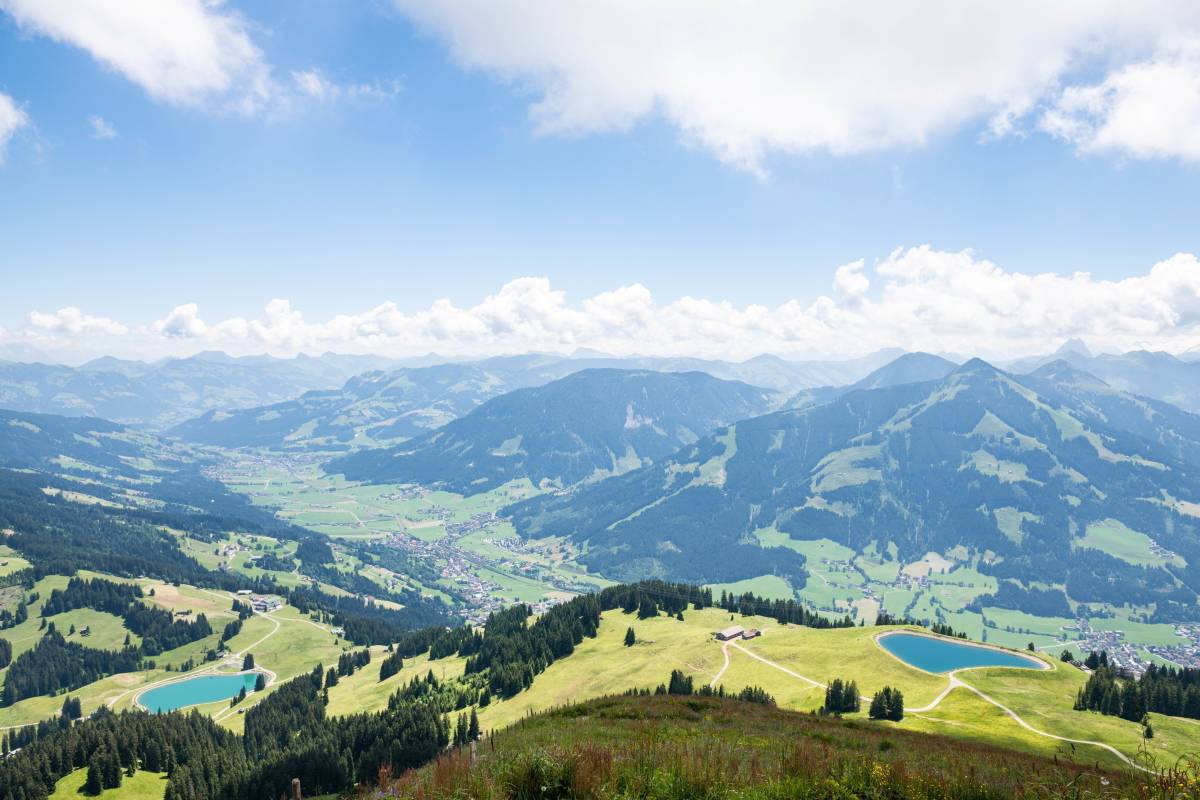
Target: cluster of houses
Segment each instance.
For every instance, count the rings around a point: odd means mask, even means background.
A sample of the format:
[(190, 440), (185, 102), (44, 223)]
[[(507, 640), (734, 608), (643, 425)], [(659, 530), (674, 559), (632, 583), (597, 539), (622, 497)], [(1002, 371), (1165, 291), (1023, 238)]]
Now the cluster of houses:
[(253, 611), (261, 613), (265, 613), (277, 610), (283, 606), (283, 600), (278, 596), (257, 594), (244, 589), (237, 592), (239, 598), (248, 600)]
[(1064, 626), (1067, 636), (1078, 635), (1076, 639), (1065, 643), (1079, 657), (1085, 656), (1091, 651), (1107, 651), (1110, 664), (1136, 675), (1142, 674), (1151, 663), (1145, 656), (1146, 652), (1182, 667), (1200, 667), (1200, 624), (1181, 624), (1176, 626), (1176, 634), (1185, 640), (1185, 644), (1169, 645), (1138, 645), (1127, 642), (1123, 630), (1098, 630), (1092, 627), (1088, 619), (1080, 618), (1072, 625)]

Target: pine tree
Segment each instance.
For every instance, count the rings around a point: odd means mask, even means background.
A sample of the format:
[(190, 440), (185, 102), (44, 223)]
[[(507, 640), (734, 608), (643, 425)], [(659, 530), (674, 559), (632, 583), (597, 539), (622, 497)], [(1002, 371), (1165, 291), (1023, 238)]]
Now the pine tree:
[(636, 642), (636, 636), (633, 628), (629, 626), (624, 638), (624, 644), (627, 648), (633, 646)]
[(868, 715), (870, 719), (877, 720), (882, 719), (886, 719), (888, 714), (888, 705), (885, 700), (883, 692), (877, 692), (873, 697), (869, 707)]
[(243, 660), (242, 669), (244, 671), (254, 670), (255, 666), (255, 661), (252, 653), (246, 653)]
[(672, 670), (667, 689), (667, 693), (673, 695), (690, 695), (694, 693), (694, 685), (692, 676), (686, 676), (679, 670)]
[(87, 793), (93, 795), (99, 795), (103, 790), (103, 766), (101, 754), (98, 750), (89, 759), (86, 778), (84, 788)]
[(472, 708), (470, 715), (468, 727), (468, 737), (469, 741), (479, 741), (481, 733), (477, 714), (475, 708)]
[(259, 673), (256, 679), (254, 691), (260, 692), (266, 689), (267, 682), (265, 673)]

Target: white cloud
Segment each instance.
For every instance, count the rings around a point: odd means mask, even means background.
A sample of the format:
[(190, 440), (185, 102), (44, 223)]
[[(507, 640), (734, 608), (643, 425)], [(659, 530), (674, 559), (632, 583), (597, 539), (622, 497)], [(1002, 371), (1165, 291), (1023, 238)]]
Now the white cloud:
[(546, 278), (518, 277), (470, 307), (440, 300), (421, 310), (404, 311), (394, 302), (322, 321), (309, 321), (285, 299), (272, 300), (259, 316), (206, 321), (195, 303), (180, 305), (160, 320), (140, 326), (85, 314), (77, 308), (30, 315), (24, 328), (0, 334), (0, 345), (17, 344), (56, 353), (109, 352), (146, 357), (185, 354), (213, 347), (235, 353), (368, 352), (390, 355), (440, 354), (470, 356), (538, 350), (567, 352), (583, 347), (610, 352), (744, 358), (767, 352), (796, 357), (849, 357), (883, 347), (955, 352), (1001, 358), (1053, 351), (1065, 338), (1080, 336), (1102, 351), (1124, 351), (1143, 347), (1179, 352), (1200, 346), (1200, 260), (1193, 254), (1177, 254), (1124, 281), (1101, 281), (1087, 273), (1027, 273), (1008, 271), (968, 251), (948, 252), (925, 246), (897, 250), (872, 264), (862, 259), (831, 270), (832, 293), (812, 299), (790, 299), (770, 308), (688, 296), (659, 304), (642, 284), (625, 286), (573, 303)]
[(0, 91), (0, 165), (4, 162), (9, 142), (18, 130), (29, 124), (29, 117), (15, 102), (12, 98)]
[(101, 335), (124, 336), (128, 331), (127, 327), (112, 319), (86, 314), (76, 307), (66, 307), (52, 313), (32, 311), (27, 318), (28, 327), (35, 331), (53, 334), (65, 334), (71, 336), (82, 336)]
[(247, 22), (235, 12), (226, 9), (219, 0), (0, 0), (0, 8), (9, 13), (21, 28), (85, 50), (98, 61), (137, 84), (157, 100), (189, 106), (212, 105), (251, 113), (263, 107), (269, 100), (273, 90), (270, 72), (259, 49), (251, 39)]
[(1041, 124), (1044, 129), (1073, 143), (1086, 152), (1113, 152), (1140, 158), (1165, 157), (1200, 160), (1200, 38), (1178, 42), (1161, 50), (1151, 58), (1121, 67), (1096, 84), (1068, 87), (1042, 117)]
[(91, 134), (92, 138), (101, 140), (117, 138), (118, 134), (116, 128), (108, 121), (98, 115), (94, 115), (89, 118), (89, 126), (92, 132)]
[[(1138, 5), (1119, 0), (960, 2), (950, 11), (942, 0), (865, 4), (756, 0), (698, 3), (693, 0), (439, 0), (392, 0), (396, 7), (447, 43), (461, 65), (491, 73), (527, 89), (536, 97), (530, 110), (538, 132), (583, 133), (624, 129), (655, 114), (665, 118), (685, 136), (729, 163), (760, 173), (769, 153), (851, 153), (878, 148), (915, 146), (969, 123), (978, 124), (984, 137), (1009, 135), (1019, 129), (1019, 121), (1081, 74), (1112, 69), (1113, 75), (1152, 52), (1177, 31), (1189, 32), (1194, 43), (1200, 24), (1200, 5), (1190, 0), (1154, 0)], [(1190, 86), (1185, 79), (1157, 89), (1156, 103), (1186, 100)], [(1194, 135), (1196, 119), (1183, 119)]]
[(155, 322), (150, 326), (150, 330), (165, 337), (175, 339), (196, 339), (204, 336), (207, 331), (207, 325), (199, 318), (198, 305), (194, 303), (177, 306), (164, 318)]
[(358, 100), (381, 101), (392, 98), (402, 91), (403, 83), (397, 79), (367, 83), (339, 83), (331, 80), (320, 70), (316, 68), (292, 71), (291, 76), (296, 89), (302, 95), (320, 102), (331, 102), (339, 100)]
[(870, 286), (870, 280), (863, 272), (865, 265), (864, 260), (860, 259), (843, 265), (835, 269), (834, 287), (843, 296), (851, 298), (860, 296), (866, 293)]

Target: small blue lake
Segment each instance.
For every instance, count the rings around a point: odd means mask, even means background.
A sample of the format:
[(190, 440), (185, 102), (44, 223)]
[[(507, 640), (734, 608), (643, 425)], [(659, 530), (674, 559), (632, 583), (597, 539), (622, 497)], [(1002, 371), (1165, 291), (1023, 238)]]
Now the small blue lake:
[(1005, 667), (1031, 669), (1044, 669), (1043, 662), (1018, 654), (973, 644), (911, 633), (890, 633), (879, 637), (878, 642), (889, 653), (909, 665), (928, 672), (943, 673), (961, 669), (983, 667)]
[(253, 690), (259, 673), (247, 673), (234, 675), (202, 675), (161, 686), (145, 692), (137, 699), (140, 704), (152, 712), (166, 712), (190, 706), (231, 699), (239, 694), (243, 687), (248, 692)]

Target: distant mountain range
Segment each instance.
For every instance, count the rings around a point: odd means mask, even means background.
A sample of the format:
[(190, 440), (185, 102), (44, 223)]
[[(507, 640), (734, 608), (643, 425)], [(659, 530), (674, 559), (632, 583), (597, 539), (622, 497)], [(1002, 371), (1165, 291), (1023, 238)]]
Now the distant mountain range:
[(772, 392), (739, 382), (720, 380), (702, 372), (658, 372), (642, 370), (588, 369), (535, 388), (519, 389), (487, 401), (464, 416), (436, 430), (392, 448), (362, 450), (331, 462), (325, 469), (358, 481), (416, 483), (468, 495), (487, 491), (517, 478), (529, 478), (534, 484), (560, 487), (622, 473), (665, 457), (714, 430), (739, 419), (758, 415), (778, 406), (779, 397)]
[[(890, 552), (907, 563), (930, 553), (949, 554), (1001, 580), (1001, 605), (1028, 610), (1053, 605), (1053, 613), (1070, 613), (1070, 603), (1127, 603), (1155, 608), (1162, 619), (1195, 614), (1195, 588), (1200, 586), (1200, 419), (1170, 405), (1122, 393), (1060, 359), (1027, 376), (1015, 376), (975, 359), (936, 380), (854, 390), (824, 404), (746, 419), (683, 448), (671, 458), (567, 493), (537, 496), (507, 509), (519, 533), (528, 536), (564, 535), (587, 547), (584, 562), (601, 573), (619, 579), (653, 576), (719, 582), (780, 573), (803, 583), (802, 558), (778, 545), (780, 535), (799, 540), (826, 538), (857, 551)], [(1122, 547), (1112, 556), (1104, 531), (1120, 531)], [(923, 359), (912, 363), (914, 373), (945, 366)]]
[(159, 431), (212, 409), (242, 408), (293, 398), (309, 390), (339, 387), (352, 375), (392, 363), (376, 357), (328, 354), (318, 357), (300, 356), (289, 360), (266, 356), (234, 358), (221, 353), (202, 353), (195, 356), (149, 363), (104, 357), (75, 368), (58, 365), (0, 362), (0, 407), (20, 411), (80, 416), (95, 416)]
[(1108, 354), (1093, 356), (1084, 349), (1072, 348), (1045, 358), (1028, 360), (1012, 366), (1019, 371), (1029, 371), (1056, 360), (1065, 361), (1075, 368), (1101, 379), (1113, 388), (1167, 402), (1194, 413), (1200, 413), (1200, 362), (1188, 362), (1165, 352), (1133, 351), (1119, 355)]
[(216, 409), (174, 428), (170, 433), (192, 442), (234, 447), (307, 448), (343, 448), (352, 444), (380, 444), (417, 437), (467, 413), (485, 401), (513, 390), (544, 385), (567, 375), (587, 369), (618, 369), (666, 372), (703, 372), (719, 379), (737, 381), (791, 395), (805, 388), (851, 383), (893, 360), (901, 351), (881, 351), (865, 358), (841, 362), (791, 362), (768, 355), (737, 363), (685, 358), (618, 358), (596, 355), (568, 358), (556, 355), (532, 354), (373, 372), (355, 376), (337, 391), (315, 391), (290, 401), (241, 410)]

